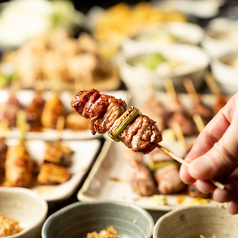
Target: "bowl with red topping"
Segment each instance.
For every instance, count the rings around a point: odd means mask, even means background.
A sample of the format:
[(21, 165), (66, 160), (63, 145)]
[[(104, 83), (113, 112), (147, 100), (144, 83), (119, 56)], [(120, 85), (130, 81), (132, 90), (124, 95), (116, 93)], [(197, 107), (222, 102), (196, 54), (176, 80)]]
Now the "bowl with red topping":
[(81, 202), (77, 202), (69, 205), (56, 212), (49, 217), (44, 224), (42, 231), (42, 238), (51, 238), (80, 237), (85, 238), (104, 237), (121, 238), (125, 237), (130, 238), (151, 238), (154, 224), (153, 219), (149, 213), (143, 209), (131, 203), (106, 200), (99, 200), (101, 201)]

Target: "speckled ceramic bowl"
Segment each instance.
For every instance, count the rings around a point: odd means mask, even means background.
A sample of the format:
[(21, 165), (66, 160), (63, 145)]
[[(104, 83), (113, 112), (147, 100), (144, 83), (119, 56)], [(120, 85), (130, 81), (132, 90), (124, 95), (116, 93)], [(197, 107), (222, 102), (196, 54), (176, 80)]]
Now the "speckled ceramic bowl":
[(225, 208), (221, 206), (214, 204), (203, 204), (205, 205), (190, 206), (177, 209), (170, 212), (161, 217), (156, 223), (154, 227), (153, 234), (153, 238), (200, 238), (200, 235), (210, 238), (215, 235), (219, 238), (232, 238), (237, 237), (238, 225), (238, 215), (233, 215), (229, 214)]
[(24, 230), (17, 234), (12, 236), (6, 236), (12, 238), (40, 238), (42, 226), (46, 218), (48, 210), (48, 206), (46, 202), (39, 196), (30, 190), (25, 188), (16, 188), (0, 187), (0, 213), (5, 216), (13, 219), (19, 222), (19, 226), (23, 228)]
[(113, 226), (119, 236), (129, 238), (151, 238), (154, 224), (153, 219), (149, 213), (141, 208), (133, 204), (123, 202), (109, 201), (96, 201), (94, 202), (77, 202), (63, 208), (50, 216), (43, 225), (42, 232), (42, 238), (69, 238), (74, 237), (81, 238), (85, 238), (87, 234), (94, 231), (98, 232), (111, 226)]

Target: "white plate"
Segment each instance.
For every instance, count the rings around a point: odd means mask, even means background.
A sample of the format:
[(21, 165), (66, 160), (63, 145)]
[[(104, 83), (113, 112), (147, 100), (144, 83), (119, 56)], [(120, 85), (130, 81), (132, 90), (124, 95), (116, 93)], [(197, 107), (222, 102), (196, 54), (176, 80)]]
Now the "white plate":
[[(62, 140), (86, 139), (92, 139), (102, 137), (100, 134), (92, 135), (90, 130), (88, 129), (75, 132), (74, 130), (66, 129), (62, 131), (61, 136)], [(53, 129), (43, 129), (43, 132), (26, 132), (25, 137), (27, 139), (57, 140), (58, 136), (58, 132)], [(20, 90), (16, 92), (16, 97), (25, 108), (29, 104), (34, 97), (35, 93), (33, 90)], [(74, 110), (70, 107), (70, 103), (74, 96), (73, 94), (67, 91), (65, 91), (60, 93), (60, 98), (65, 107), (68, 112), (72, 111)], [(114, 91), (102, 92), (100, 93), (106, 93), (108, 94), (124, 100), (127, 102), (130, 100), (130, 95), (128, 92), (121, 90)], [(11, 128), (11, 131), (6, 132), (5, 137), (8, 138), (18, 138), (20, 135), (20, 131), (16, 128)], [(0, 104), (6, 102), (9, 96), (9, 90), (0, 90)], [(49, 90), (43, 93), (44, 100), (47, 100), (51, 98), (52, 94)]]
[[(63, 145), (69, 146), (73, 152), (72, 159), (72, 164), (69, 169), (71, 176), (70, 180), (65, 183), (58, 185), (36, 185), (34, 188), (30, 189), (36, 193), (48, 202), (54, 202), (66, 199), (70, 197), (84, 177), (87, 172), (91, 166), (100, 147), (100, 141), (96, 139), (95, 140), (81, 141), (62, 141)], [(31, 157), (39, 163), (43, 161), (45, 150), (45, 141), (41, 140), (26, 140), (25, 144), (28, 151)], [(11, 139), (7, 141), (7, 145), (13, 145), (19, 142), (17, 140)]]
[[(127, 179), (127, 164), (122, 157), (122, 152), (127, 148), (121, 143), (117, 143), (107, 139), (100, 154), (84, 184), (79, 191), (77, 195), (78, 200), (83, 201), (90, 201), (108, 199), (114, 200), (121, 201), (131, 202), (145, 209), (151, 210), (168, 211), (182, 206), (186, 206), (191, 204), (195, 200), (186, 194), (165, 195), (167, 199), (168, 205), (158, 205), (152, 200), (147, 196), (141, 196), (133, 192)], [(177, 155), (181, 156), (183, 153), (180, 143), (172, 143), (168, 148)], [(181, 203), (180, 201), (184, 201)]]

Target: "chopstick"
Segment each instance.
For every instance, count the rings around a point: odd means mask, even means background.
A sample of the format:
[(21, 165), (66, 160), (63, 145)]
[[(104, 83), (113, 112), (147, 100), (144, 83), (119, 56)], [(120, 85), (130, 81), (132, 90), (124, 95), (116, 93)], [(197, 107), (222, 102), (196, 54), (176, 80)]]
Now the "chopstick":
[[(157, 143), (157, 147), (164, 152), (170, 156), (178, 162), (182, 164), (183, 166), (184, 164), (187, 168), (189, 167), (189, 163), (185, 161), (180, 157), (176, 155), (169, 150), (162, 146), (158, 144)], [(225, 187), (225, 185), (215, 180), (210, 180), (215, 186), (223, 190)]]

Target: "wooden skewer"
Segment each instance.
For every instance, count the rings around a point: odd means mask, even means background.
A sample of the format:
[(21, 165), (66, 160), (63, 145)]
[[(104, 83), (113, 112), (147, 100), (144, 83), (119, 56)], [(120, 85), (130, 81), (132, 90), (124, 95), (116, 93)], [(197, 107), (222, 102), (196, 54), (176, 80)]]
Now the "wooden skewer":
[(195, 88), (193, 83), (192, 82), (189, 78), (186, 78), (184, 81), (184, 85), (187, 92), (190, 96), (196, 96), (197, 94), (197, 92)]
[[(184, 160), (170, 151), (164, 147), (158, 144), (157, 147), (164, 152), (180, 163), (183, 165), (184, 165), (188, 168), (189, 167), (189, 163)], [(221, 183), (217, 181), (213, 180), (210, 181), (217, 187), (221, 189), (224, 189), (225, 187), (226, 186)]]
[(64, 128), (65, 120), (66, 119), (62, 116), (60, 116), (57, 120), (56, 131), (57, 129), (58, 137), (59, 142), (60, 141), (62, 137), (62, 132)]
[(171, 98), (175, 98), (177, 94), (176, 93), (173, 83), (171, 79), (166, 79), (164, 82), (165, 88), (167, 93)]
[(222, 94), (220, 90), (220, 89), (214, 79), (211, 73), (209, 72), (208, 71), (205, 75), (205, 80), (207, 85), (212, 93), (216, 95), (222, 95)]
[(200, 133), (204, 128), (205, 126), (203, 121), (200, 115), (198, 114), (194, 114), (193, 117), (193, 119)]
[(181, 128), (181, 127), (178, 122), (175, 121), (173, 125), (173, 129), (178, 141), (181, 143), (185, 150), (186, 152), (188, 148), (188, 147), (183, 134)]

